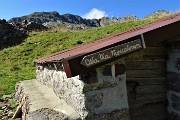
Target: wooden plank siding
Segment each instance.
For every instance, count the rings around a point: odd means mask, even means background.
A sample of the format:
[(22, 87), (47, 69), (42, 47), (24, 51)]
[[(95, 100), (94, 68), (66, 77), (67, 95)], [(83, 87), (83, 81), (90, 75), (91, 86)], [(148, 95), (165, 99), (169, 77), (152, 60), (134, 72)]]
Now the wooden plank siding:
[(166, 108), (167, 110), (166, 103), (166, 57), (167, 55), (166, 48), (163, 43), (162, 45), (148, 47), (144, 49), (139, 52), (134, 53), (125, 57), (126, 72), (127, 78), (127, 90), (130, 115), (130, 119), (133, 120), (165, 120), (166, 118)]

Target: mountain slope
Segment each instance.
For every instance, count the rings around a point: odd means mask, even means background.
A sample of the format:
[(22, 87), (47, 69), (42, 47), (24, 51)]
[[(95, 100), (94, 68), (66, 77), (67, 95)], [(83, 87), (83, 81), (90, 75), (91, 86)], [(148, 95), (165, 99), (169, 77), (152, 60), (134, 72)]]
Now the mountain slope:
[(15, 83), (21, 80), (35, 79), (35, 66), (33, 62), (34, 59), (65, 49), (81, 43), (90, 41), (101, 38), (108, 35), (109, 34), (118, 32), (126, 30), (130, 28), (144, 24), (153, 20), (136, 20), (138, 21), (134, 21), (116, 24), (111, 26), (102, 27), (90, 29), (83, 31), (70, 32), (70, 31), (64, 32), (60, 31), (52, 32), (54, 31), (37, 32), (33, 32), (29, 33), (28, 37), (20, 44), (12, 47), (6, 48), (0, 51), (0, 83), (0, 94), (7, 94), (12, 93), (13, 90), (14, 92), (14, 87)]

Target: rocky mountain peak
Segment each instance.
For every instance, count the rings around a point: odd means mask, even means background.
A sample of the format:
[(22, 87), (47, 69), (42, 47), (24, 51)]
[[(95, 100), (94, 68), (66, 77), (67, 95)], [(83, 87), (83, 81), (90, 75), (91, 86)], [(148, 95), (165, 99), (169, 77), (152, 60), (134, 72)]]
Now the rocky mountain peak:
[(172, 13), (165, 10), (158, 10), (144, 17), (145, 18), (149, 18), (147, 19), (152, 18), (161, 18), (167, 16), (171, 14)]
[(60, 15), (58, 12), (54, 11), (50, 12), (35, 12), (29, 15), (26, 16), (33, 17), (59, 17)]
[[(35, 12), (29, 15), (24, 16), (20, 17), (16, 17), (9, 20), (10, 23), (21, 23), (25, 20), (29, 21), (27, 22), (32, 22), (42, 24), (49, 28), (63, 29), (74, 30), (78, 30), (87, 29), (91, 27), (97, 27), (111, 25), (117, 23), (126, 22), (140, 19), (138, 17), (134, 15), (130, 15), (117, 18), (115, 17), (110, 18), (108, 17), (104, 17), (100, 19), (85, 19), (77, 15), (69, 14), (69, 13), (62, 15), (60, 15), (57, 11), (53, 11), (51, 12)], [(163, 17), (164, 17), (170, 14), (170, 12), (163, 10), (158, 10), (147, 16), (144, 18), (157, 19)]]

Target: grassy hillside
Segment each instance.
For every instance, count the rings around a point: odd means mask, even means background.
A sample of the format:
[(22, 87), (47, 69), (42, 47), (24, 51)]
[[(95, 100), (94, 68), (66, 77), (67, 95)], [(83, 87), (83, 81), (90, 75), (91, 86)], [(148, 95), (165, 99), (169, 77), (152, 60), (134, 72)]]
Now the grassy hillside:
[(111, 26), (90, 29), (85, 31), (59, 31), (33, 32), (29, 33), (28, 37), (20, 44), (15, 46), (3, 49), (0, 52), (0, 96), (4, 94), (9, 94), (13, 92), (16, 82), (23, 80), (34, 79), (35, 77), (35, 66), (33, 62), (34, 59), (65, 49), (82, 42), (92, 41), (93, 40), (101, 38), (108, 35), (109, 34), (114, 33), (128, 29), (151, 21), (153, 20), (145, 19), (147, 20), (130, 21), (132, 22), (116, 24)]

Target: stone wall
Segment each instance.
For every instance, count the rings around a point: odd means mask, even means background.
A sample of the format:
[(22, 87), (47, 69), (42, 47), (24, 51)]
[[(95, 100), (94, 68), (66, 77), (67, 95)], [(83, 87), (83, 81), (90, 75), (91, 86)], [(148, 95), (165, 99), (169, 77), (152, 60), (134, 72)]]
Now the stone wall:
[[(37, 65), (37, 80), (43, 84), (48, 86), (52, 88), (58, 97), (62, 98), (78, 112), (82, 117), (87, 119), (92, 118), (96, 116), (99, 119), (98, 115), (102, 117), (104, 116), (102, 114), (108, 118), (108, 116), (117, 116), (113, 119), (118, 119), (124, 116), (123, 119), (128, 119), (128, 104), (127, 100), (126, 81), (126, 76), (125, 72), (121, 73), (119, 71), (119, 75), (115, 75), (115, 65), (119, 67), (124, 67), (120, 63), (116, 62), (101, 67), (96, 69), (95, 70), (83, 75), (79, 75), (71, 78), (67, 78), (62, 66), (56, 67), (55, 68), (53, 64), (45, 65)], [(120, 114), (114, 114), (115, 111)]]
[(169, 41), (168, 48), (168, 52), (167, 69), (167, 77), (168, 81), (167, 90), (168, 108), (168, 119), (179, 120), (180, 118), (180, 87), (180, 37), (174, 39)]
[(18, 84), (17, 86), (16, 84), (16, 89), (15, 98), (18, 105), (17, 110), (17, 111), (19, 115), (22, 111), (22, 117), (21, 115), (22, 119), (23, 120), (25, 120), (29, 117), (27, 117), (29, 106), (28, 102), (28, 98), (24, 93), (22, 87)]

